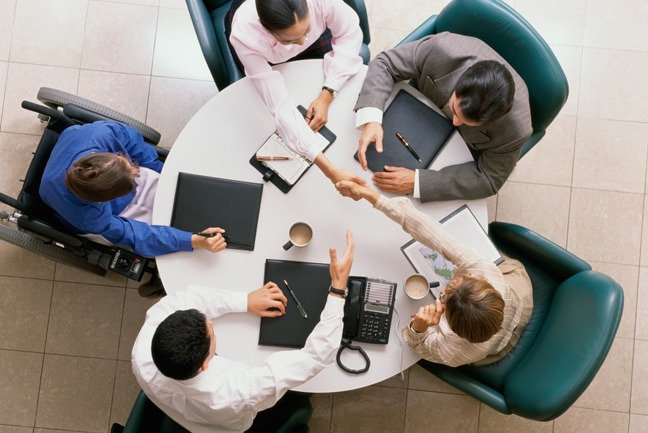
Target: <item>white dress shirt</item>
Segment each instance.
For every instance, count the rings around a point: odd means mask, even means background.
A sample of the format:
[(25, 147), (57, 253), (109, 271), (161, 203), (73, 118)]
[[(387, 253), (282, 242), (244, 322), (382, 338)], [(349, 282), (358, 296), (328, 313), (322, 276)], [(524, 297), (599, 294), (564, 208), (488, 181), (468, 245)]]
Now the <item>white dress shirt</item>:
[(169, 294), (148, 310), (145, 322), (135, 342), (132, 353), (132, 367), (134, 375), (145, 394), (165, 413), (188, 430), (195, 433), (220, 433), (243, 432), (251, 426), (257, 412), (271, 407), (289, 390), (307, 381), (325, 367), (332, 364), (341, 341), (344, 299), (329, 296), (318, 323), (301, 350), (287, 350), (271, 354), (262, 365), (254, 366), (229, 360), (217, 355), (212, 358), (207, 369), (190, 379), (182, 381), (171, 379), (159, 372), (152, 359), (151, 350), (152, 338), (159, 324), (175, 311), (194, 308), (204, 313), (210, 321), (230, 312), (245, 312), (247, 308), (247, 293), (226, 291), (190, 285), (186, 290)]
[(248, 0), (243, 3), (236, 12), (233, 18), (230, 42), (243, 66), (245, 74), (251, 78), (259, 94), (270, 112), (274, 117), (279, 134), (294, 151), (311, 161), (315, 160), (324, 146), (307, 124), (289, 95), (282, 76), (267, 63), (275, 64), (283, 63), (307, 49), (328, 27), (332, 34), (332, 51), (325, 54), (323, 59), (324, 79), (323, 85), (339, 91), (349, 79), (358, 72), (362, 64), (362, 60), (359, 54), (362, 41), (362, 32), (359, 26), (359, 18), (353, 9), (341, 0), (306, 0), (309, 12), (310, 30), (303, 45), (294, 44), (284, 45), (278, 42), (272, 34), (260, 24), (254, 0)]

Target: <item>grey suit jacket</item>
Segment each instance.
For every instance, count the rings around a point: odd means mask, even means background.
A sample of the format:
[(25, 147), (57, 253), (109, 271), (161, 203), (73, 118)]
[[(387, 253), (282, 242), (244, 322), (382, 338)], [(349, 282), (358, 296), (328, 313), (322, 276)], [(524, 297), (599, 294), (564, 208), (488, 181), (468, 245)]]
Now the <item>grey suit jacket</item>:
[(368, 72), (354, 110), (366, 107), (375, 107), (383, 110), (395, 82), (408, 80), (438, 107), (443, 109), (454, 91), (458, 78), (473, 64), (482, 60), (495, 60), (506, 65), (512, 74), (515, 82), (515, 95), (512, 110), (496, 121), (474, 127), (463, 125), (457, 128), (473, 154), (475, 161), (446, 167), (440, 170), (419, 170), (421, 202), (457, 199), (474, 199), (487, 197), (496, 193), (510, 175), (518, 159), (521, 147), (532, 132), (528, 90), (523, 80), (510, 65), (485, 43), (475, 38), (444, 32), (418, 40), (379, 54), (369, 65)]

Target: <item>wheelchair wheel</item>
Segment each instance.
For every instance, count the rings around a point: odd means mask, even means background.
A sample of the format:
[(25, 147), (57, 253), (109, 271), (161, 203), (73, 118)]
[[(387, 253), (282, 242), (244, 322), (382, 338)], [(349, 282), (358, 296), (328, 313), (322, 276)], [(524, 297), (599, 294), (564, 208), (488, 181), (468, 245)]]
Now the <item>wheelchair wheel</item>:
[(41, 87), (37, 95), (37, 99), (52, 108), (57, 109), (68, 104), (74, 104), (101, 115), (130, 126), (137, 130), (148, 142), (155, 144), (159, 143), (161, 136), (159, 132), (145, 124), (131, 117), (110, 108), (89, 100), (70, 93), (55, 89), (46, 87)]

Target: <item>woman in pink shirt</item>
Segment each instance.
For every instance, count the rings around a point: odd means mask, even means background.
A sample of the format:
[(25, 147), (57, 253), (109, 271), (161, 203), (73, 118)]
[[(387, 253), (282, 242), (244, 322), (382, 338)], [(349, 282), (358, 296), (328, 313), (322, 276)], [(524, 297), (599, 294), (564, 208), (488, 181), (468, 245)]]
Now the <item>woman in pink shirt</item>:
[[(275, 119), (278, 132), (286, 143), (295, 151), (317, 165), (333, 181), (352, 178), (365, 182), (348, 171), (339, 169), (329, 162), (322, 153), (323, 145), (314, 132), (322, 128), (328, 120), (328, 109), (336, 94), (352, 76), (356, 74), (362, 65), (362, 59), (359, 54), (362, 42), (362, 32), (359, 26), (359, 19), (355, 11), (342, 0), (251, 0), (245, 1), (235, 0), (229, 12), (232, 16), (230, 42), (246, 75), (251, 78), (260, 96)], [(320, 94), (308, 107), (306, 118), (301, 115), (289, 95), (281, 74), (273, 69), (270, 65), (298, 59), (322, 57), (323, 53), (324, 80)]]

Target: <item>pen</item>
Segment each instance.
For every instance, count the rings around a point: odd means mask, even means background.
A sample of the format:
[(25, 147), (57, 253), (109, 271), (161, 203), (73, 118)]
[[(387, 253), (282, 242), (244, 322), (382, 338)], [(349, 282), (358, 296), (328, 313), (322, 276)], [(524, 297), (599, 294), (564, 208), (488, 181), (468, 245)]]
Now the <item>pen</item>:
[(306, 320), (308, 316), (303, 307), (297, 298), (295, 294), (289, 285), (288, 283), (284, 278), (284, 282), (291, 296), (295, 302), (297, 307), (301, 314)]
[(294, 159), (292, 157), (282, 156), (257, 156), (256, 159), (258, 161), (285, 161)]
[(400, 132), (396, 132), (397, 137), (401, 142), (416, 159), (421, 163), (422, 163), (422, 161), (415, 151), (412, 148), (405, 139)]
[[(198, 232), (194, 234), (204, 237), (213, 237), (217, 236), (220, 232), (206, 233), (208, 232)], [(221, 233), (222, 236), (226, 241), (229, 240), (229, 236)]]

